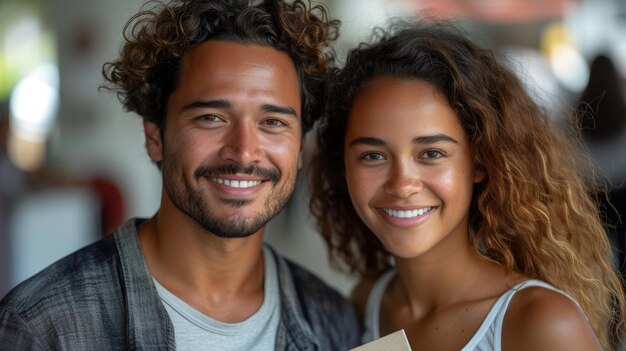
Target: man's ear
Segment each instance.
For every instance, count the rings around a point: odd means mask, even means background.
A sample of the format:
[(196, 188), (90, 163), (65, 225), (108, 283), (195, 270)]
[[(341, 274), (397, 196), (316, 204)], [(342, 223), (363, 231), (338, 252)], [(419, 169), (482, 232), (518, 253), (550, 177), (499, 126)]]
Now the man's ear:
[(155, 162), (161, 162), (163, 155), (163, 151), (161, 135), (161, 130), (159, 126), (153, 122), (149, 121), (147, 118), (143, 118), (144, 133), (145, 137), (147, 151), (149, 156)]

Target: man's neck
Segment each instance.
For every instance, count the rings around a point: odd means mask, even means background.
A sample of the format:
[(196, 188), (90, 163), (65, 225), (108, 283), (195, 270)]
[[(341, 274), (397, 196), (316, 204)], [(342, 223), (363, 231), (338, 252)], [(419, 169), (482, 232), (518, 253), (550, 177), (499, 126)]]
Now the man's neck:
[(189, 218), (181, 214), (164, 213), (161, 211), (152, 218), (145, 222), (138, 228), (140, 241), (148, 268), (153, 277), (163, 286), (193, 307), (212, 318), (225, 322), (237, 322), (245, 319), (257, 311), (263, 301), (264, 263), (262, 253), (263, 230), (245, 238), (223, 238), (207, 232)]

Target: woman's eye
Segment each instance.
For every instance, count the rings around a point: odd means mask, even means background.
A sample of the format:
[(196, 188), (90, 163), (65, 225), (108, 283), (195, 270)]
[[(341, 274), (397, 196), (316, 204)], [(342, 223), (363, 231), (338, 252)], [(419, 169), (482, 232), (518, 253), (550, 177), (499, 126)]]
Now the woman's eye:
[(437, 159), (443, 157), (444, 155), (441, 151), (435, 150), (429, 150), (422, 153), (422, 154), (420, 158), (427, 159)]
[(373, 161), (384, 160), (385, 158), (383, 154), (379, 153), (369, 152), (371, 153), (365, 153), (361, 155), (360, 159), (368, 161)]

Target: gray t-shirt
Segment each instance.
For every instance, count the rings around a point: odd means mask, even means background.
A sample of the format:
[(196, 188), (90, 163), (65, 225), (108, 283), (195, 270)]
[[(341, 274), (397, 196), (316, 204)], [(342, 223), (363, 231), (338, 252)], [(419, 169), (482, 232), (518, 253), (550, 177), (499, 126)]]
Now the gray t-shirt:
[(157, 290), (173, 324), (177, 350), (218, 350), (222, 351), (237, 350), (274, 350), (276, 337), (281, 314), (280, 309), (279, 290), (276, 264), (271, 253), (264, 246), (263, 253), (265, 266), (264, 285), (264, 300), (260, 308), (246, 320), (235, 323), (226, 323), (218, 321), (198, 311), (170, 292), (154, 280)]

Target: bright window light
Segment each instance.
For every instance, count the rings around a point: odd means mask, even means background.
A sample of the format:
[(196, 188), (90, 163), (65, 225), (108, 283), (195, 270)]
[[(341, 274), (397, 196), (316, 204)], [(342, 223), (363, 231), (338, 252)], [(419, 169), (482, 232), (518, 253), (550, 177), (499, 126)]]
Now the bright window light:
[(27, 171), (37, 169), (44, 161), (46, 140), (54, 124), (59, 102), (59, 74), (57, 66), (50, 64), (43, 64), (36, 68), (18, 83), (13, 91), (9, 102), (10, 108), (10, 125), (8, 149), (11, 161), (19, 168)]
[(58, 108), (59, 98), (58, 88), (59, 84), (58, 68), (54, 65), (50, 64), (43, 64), (37, 68), (18, 83), (12, 93), (10, 101), (11, 122), (12, 128), (18, 130), (23, 133), (35, 137), (45, 137), (49, 132), (53, 125), (56, 114)]
[(551, 66), (556, 76), (565, 87), (571, 91), (576, 92), (581, 92), (585, 87), (587, 83), (589, 75), (589, 69), (586, 62), (580, 53), (573, 47), (565, 43), (557, 43), (552, 48), (549, 58)]

